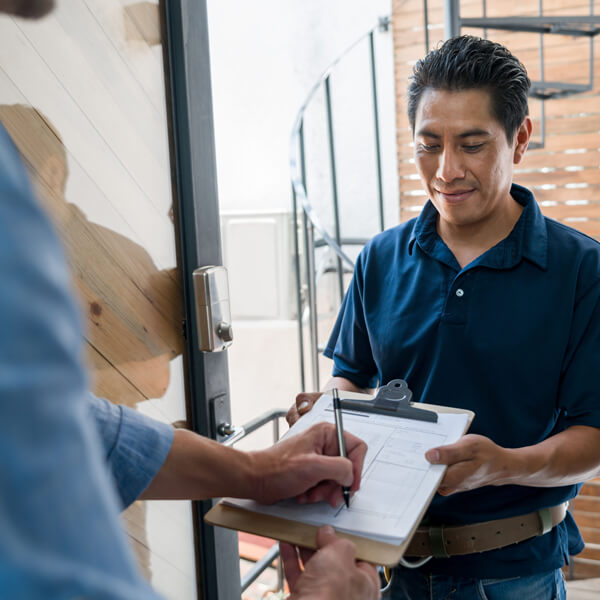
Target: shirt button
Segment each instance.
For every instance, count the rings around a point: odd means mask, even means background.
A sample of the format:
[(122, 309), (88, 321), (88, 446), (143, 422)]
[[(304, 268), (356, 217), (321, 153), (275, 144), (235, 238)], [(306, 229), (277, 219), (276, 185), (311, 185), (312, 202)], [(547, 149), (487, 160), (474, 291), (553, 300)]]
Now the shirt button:
[(464, 292), (463, 289), (459, 288), (455, 291), (457, 297), (462, 297), (464, 296)]

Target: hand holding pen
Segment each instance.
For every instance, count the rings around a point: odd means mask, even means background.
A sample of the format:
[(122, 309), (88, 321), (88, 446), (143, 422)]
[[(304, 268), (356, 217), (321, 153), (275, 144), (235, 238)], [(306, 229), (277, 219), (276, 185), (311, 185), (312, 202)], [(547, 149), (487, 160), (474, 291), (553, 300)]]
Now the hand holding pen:
[[(334, 413), (340, 457), (347, 458), (343, 427), (342, 414), (338, 390), (337, 388), (333, 388), (332, 391)], [(347, 508), (349, 508), (350, 494), (350, 488), (346, 486), (342, 486), (343, 497)]]

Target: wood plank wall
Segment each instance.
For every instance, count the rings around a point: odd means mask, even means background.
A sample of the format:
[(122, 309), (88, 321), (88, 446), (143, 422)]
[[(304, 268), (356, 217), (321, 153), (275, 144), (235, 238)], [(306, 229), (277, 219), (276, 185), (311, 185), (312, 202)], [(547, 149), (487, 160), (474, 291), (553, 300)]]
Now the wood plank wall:
[(596, 479), (586, 483), (578, 496), (571, 504), (570, 508), (579, 527), (585, 542), (585, 550), (573, 560), (570, 568), (564, 569), (567, 575), (577, 579), (584, 578), (595, 578), (600, 577), (600, 479)]
[[(515, 181), (532, 189), (545, 214), (600, 240), (600, 38), (595, 43), (594, 87), (592, 91), (568, 98), (546, 101), (546, 143), (543, 149), (529, 151), (515, 173)], [(418, 215), (426, 200), (413, 161), (412, 137), (406, 113), (406, 86), (413, 64), (425, 54), (424, 12), (422, 0), (392, 0), (397, 113), (398, 163), (401, 221)], [(585, 485), (580, 496), (571, 505), (586, 542), (585, 552), (572, 560), (572, 566), (565, 571), (574, 578), (600, 577), (600, 519), (599, 484), (597, 480)], [(584, 83), (589, 81), (589, 41), (565, 36), (546, 35), (544, 39), (545, 80)], [(539, 78), (539, 35), (489, 30), (488, 37), (507, 46), (526, 66), (531, 79)], [(537, 16), (537, 0), (489, 0), (487, 14), (491, 17), (526, 15)], [(583, 0), (544, 0), (544, 15), (589, 15), (589, 4)], [(436, 46), (443, 37), (443, 0), (428, 0), (430, 47)], [(483, 14), (481, 0), (461, 0), (461, 15), (465, 17), (479, 17)], [(530, 100), (530, 113), (534, 119), (534, 140), (539, 130), (539, 101)], [(483, 36), (483, 30), (465, 29), (461, 32)], [(600, 0), (595, 0), (594, 14), (600, 14)]]
[[(167, 423), (186, 419), (182, 358), (182, 297), (171, 214), (172, 190), (158, 2), (130, 3), (126, 0), (80, 0), (60, 3), (52, 15), (37, 23), (0, 16), (0, 119), (16, 143), (28, 167), (38, 196), (57, 228), (65, 248), (86, 324), (86, 345), (92, 391), (115, 402), (126, 404)], [(179, 600), (197, 597), (191, 503), (136, 503), (124, 513), (124, 523), (145, 576), (167, 597)]]
[[(595, 43), (594, 89), (588, 93), (546, 102), (546, 143), (543, 149), (529, 151), (515, 173), (515, 181), (532, 189), (545, 214), (596, 238), (600, 238), (600, 108), (600, 38)], [(423, 0), (393, 0), (393, 24), (397, 110), (398, 163), (401, 221), (417, 216), (426, 199), (412, 160), (412, 137), (407, 118), (405, 89), (412, 65), (425, 54)], [(589, 80), (589, 40), (547, 34), (544, 38), (545, 80), (585, 83)], [(516, 33), (489, 30), (488, 37), (505, 45), (524, 63), (532, 79), (539, 78), (539, 38), (538, 34)], [(537, 0), (507, 1), (489, 0), (487, 13), (489, 17), (528, 15), (537, 15)], [(544, 0), (544, 15), (589, 15), (589, 4), (583, 0)], [(443, 0), (428, 0), (430, 47), (443, 40)], [(482, 15), (481, 0), (461, 0), (461, 16), (478, 17)], [(534, 120), (534, 140), (539, 134), (539, 101), (530, 100), (530, 112)], [(463, 33), (483, 35), (482, 30), (464, 29)], [(595, 0), (595, 14), (600, 13), (600, 0)]]

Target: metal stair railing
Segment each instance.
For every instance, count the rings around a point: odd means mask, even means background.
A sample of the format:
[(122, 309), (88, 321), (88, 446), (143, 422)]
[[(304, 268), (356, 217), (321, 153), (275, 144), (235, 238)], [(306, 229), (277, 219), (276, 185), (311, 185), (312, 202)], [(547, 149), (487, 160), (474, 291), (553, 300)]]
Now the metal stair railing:
[(460, 20), (462, 27), (468, 27), (508, 30), (508, 31), (566, 35), (573, 36), (585, 36), (592, 37), (600, 33), (600, 17), (594, 17), (593, 13), (589, 16), (556, 16), (552, 17), (540, 15), (536, 16), (506, 17), (465, 18)]
[[(342, 235), (339, 208), (338, 174), (333, 126), (333, 111), (331, 91), (331, 74), (342, 60), (363, 41), (368, 40), (371, 76), (370, 81), (372, 95), (378, 218), (380, 231), (384, 229), (384, 217), (381, 148), (374, 34), (388, 32), (390, 17), (382, 17), (377, 25), (359, 38), (330, 64), (311, 89), (298, 112), (292, 131), (290, 143), (290, 162), (292, 197), (292, 212), (294, 223), (294, 238), (298, 329), (301, 387), (302, 391), (306, 390), (305, 348), (304, 339), (304, 322), (308, 321), (310, 345), (311, 383), (313, 391), (320, 388), (319, 361), (319, 352), (317, 289), (318, 281), (324, 273), (335, 271), (340, 304), (344, 295), (344, 274), (353, 271), (354, 263), (344, 248), (350, 246), (363, 246), (370, 238), (346, 237)], [(328, 231), (319, 218), (307, 189), (304, 121), (306, 110), (320, 89), (324, 90), (327, 127), (327, 141), (331, 182), (331, 199), (333, 211), (333, 235)], [(323, 265), (317, 266), (315, 252), (318, 248), (327, 248), (330, 252)], [(304, 250), (304, 272), (305, 286), (302, 285), (301, 242)]]
[[(245, 425), (236, 427), (228, 423), (222, 423), (219, 427), (218, 434), (226, 436), (219, 442), (223, 445), (228, 446), (232, 446), (250, 434), (261, 428), (269, 423), (273, 424), (273, 444), (280, 438), (279, 419), (285, 417), (287, 411), (279, 409), (275, 409), (267, 412), (246, 423)], [(254, 565), (241, 579), (241, 594), (276, 560), (277, 584), (277, 591), (283, 594), (284, 586), (284, 576), (282, 563), (279, 553), (279, 544), (275, 543), (262, 558), (257, 561)]]

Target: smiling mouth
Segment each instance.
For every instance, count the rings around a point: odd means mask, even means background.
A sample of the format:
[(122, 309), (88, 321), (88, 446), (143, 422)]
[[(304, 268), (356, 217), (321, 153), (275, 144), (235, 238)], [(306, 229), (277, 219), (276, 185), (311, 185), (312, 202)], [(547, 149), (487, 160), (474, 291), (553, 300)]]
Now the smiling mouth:
[(439, 195), (448, 203), (459, 203), (467, 199), (475, 190), (473, 189), (459, 190), (451, 192), (445, 192), (440, 190), (436, 190)]

